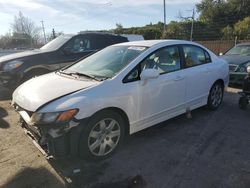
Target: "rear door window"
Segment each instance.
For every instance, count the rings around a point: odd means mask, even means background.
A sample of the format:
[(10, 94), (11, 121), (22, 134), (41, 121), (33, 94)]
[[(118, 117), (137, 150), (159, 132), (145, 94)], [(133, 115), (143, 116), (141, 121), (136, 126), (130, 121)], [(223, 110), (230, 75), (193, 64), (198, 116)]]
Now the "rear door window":
[(191, 45), (184, 45), (183, 48), (185, 63), (185, 67), (191, 67), (195, 66), (200, 65), (211, 62), (211, 59), (209, 53), (203, 49), (197, 46)]

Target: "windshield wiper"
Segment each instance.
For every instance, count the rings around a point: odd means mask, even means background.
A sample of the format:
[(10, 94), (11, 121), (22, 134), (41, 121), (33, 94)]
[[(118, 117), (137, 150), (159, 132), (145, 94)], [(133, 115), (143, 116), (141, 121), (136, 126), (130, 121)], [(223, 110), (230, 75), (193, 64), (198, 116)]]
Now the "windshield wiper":
[(100, 76), (98, 76), (100, 75), (96, 76), (96, 79), (98, 77), (99, 80), (102, 81), (106, 80), (111, 78), (112, 77)]
[(86, 77), (90, 79), (95, 79), (93, 80), (101, 81), (95, 77), (96, 76), (91, 75), (78, 72), (73, 72), (59, 71), (59, 73), (60, 73), (72, 76), (77, 75), (75, 76), (79, 76), (82, 77), (80, 76)]
[(101, 76), (97, 75), (96, 76), (82, 73), (76, 72), (72, 73), (70, 74), (72, 74), (80, 76), (82, 76), (93, 79), (97, 81), (103, 81), (107, 79), (110, 79), (110, 77)]
[(73, 75), (82, 76), (93, 79), (95, 79), (97, 78), (91, 75), (86, 74), (78, 72), (70, 72), (69, 74)]

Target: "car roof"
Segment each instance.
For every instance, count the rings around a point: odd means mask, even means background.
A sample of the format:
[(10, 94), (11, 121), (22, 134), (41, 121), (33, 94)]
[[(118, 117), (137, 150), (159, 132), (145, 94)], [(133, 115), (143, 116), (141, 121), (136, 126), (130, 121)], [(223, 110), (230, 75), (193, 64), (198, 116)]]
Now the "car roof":
[(103, 32), (88, 31), (82, 31), (76, 34), (61, 34), (64, 36), (71, 37), (75, 36), (88, 34), (89, 36), (89, 34), (96, 35), (105, 35), (114, 36), (123, 37), (123, 36), (111, 33)]
[(75, 36), (77, 34), (61, 34), (62, 36), (71, 37)]
[(124, 45), (129, 46), (141, 46), (150, 47), (161, 44), (169, 45), (184, 44), (191, 44), (200, 45), (198, 44), (193, 42), (182, 40), (177, 40), (170, 39), (166, 40), (143, 40), (139, 41), (127, 42), (116, 44), (113, 46), (120, 46)]
[(250, 46), (250, 42), (246, 42), (244, 43), (240, 43), (235, 46), (246, 46), (244, 45)]
[(82, 31), (77, 34), (78, 35), (90, 34), (95, 35), (106, 35), (118, 37), (124, 37), (113, 33), (104, 32), (96, 31)]

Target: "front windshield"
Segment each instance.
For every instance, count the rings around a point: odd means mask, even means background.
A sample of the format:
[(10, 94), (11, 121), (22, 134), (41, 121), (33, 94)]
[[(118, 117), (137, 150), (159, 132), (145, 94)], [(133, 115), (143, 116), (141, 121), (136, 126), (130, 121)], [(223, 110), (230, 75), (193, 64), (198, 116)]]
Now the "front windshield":
[(69, 35), (60, 35), (60, 36), (54, 39), (39, 49), (44, 50), (55, 50), (59, 48), (66, 42), (71, 38), (73, 37)]
[(66, 72), (75, 72), (79, 73), (96, 77), (100, 77), (109, 78), (113, 77), (115, 75), (142, 53), (142, 52), (146, 50), (146, 47), (136, 46), (110, 46), (96, 53), (64, 70)]
[(245, 55), (249, 56), (250, 54), (250, 45), (239, 45), (241, 46), (236, 46), (229, 50), (226, 54), (227, 55)]

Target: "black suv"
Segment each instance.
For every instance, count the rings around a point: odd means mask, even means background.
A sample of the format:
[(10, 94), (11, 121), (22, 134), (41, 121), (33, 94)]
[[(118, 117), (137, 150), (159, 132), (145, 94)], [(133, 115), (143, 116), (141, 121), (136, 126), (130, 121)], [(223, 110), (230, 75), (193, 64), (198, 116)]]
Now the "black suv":
[(42, 47), (42, 48), (30, 51), (23, 52), (0, 57), (0, 85), (12, 89), (16, 87), (25, 81), (35, 76), (41, 75), (49, 72), (57, 70), (76, 61), (85, 57), (93, 53), (110, 45), (123, 42), (127, 42), (129, 40), (125, 37), (111, 34), (103, 33), (88, 32), (84, 32), (76, 35), (62, 35), (53, 40)]

